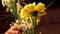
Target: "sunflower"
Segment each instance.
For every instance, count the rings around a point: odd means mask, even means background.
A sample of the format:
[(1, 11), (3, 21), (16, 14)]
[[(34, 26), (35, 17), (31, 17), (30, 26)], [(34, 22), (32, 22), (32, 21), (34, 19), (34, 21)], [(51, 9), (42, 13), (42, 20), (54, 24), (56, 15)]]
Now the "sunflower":
[(37, 16), (41, 16), (46, 14), (45, 10), (46, 10), (45, 4), (44, 4), (40, 2), (41, 3), (38, 3), (36, 7), (35, 6), (35, 10), (39, 13), (38, 14)]
[(34, 11), (35, 5), (35, 1), (33, 4), (25, 5), (23, 9), (21, 9), (20, 15), (22, 18), (27, 17), (31, 15), (30, 13)]
[(46, 14), (45, 9), (46, 11), (46, 8), (44, 4), (42, 3), (41, 2), (36, 5), (35, 2), (32, 4), (25, 5), (23, 9), (21, 9), (20, 16), (20, 17), (25, 19), (30, 16), (32, 15), (33, 19), (35, 15), (36, 17), (36, 21), (37, 23), (36, 24), (38, 25), (40, 21), (40, 17)]
[(40, 2), (40, 4), (39, 2), (35, 8), (35, 11), (37, 11), (37, 15), (36, 18), (37, 16), (36, 21), (37, 23), (36, 24), (38, 25), (41, 19), (40, 20), (41, 16), (45, 16), (43, 15), (47, 14), (45, 10), (46, 10), (46, 8), (44, 4)]

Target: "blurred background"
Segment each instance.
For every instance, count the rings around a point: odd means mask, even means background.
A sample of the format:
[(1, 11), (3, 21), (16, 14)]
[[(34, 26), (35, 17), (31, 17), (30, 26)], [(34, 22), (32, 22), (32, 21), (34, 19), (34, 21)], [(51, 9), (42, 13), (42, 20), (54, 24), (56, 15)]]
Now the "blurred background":
[[(46, 15), (42, 17), (39, 25), (37, 27), (36, 25), (36, 30), (35, 34), (40, 34), (41, 31), (42, 33), (43, 34), (60, 34), (60, 0), (55, 0), (53, 4), (50, 4), (52, 5), (48, 7), (46, 11), (48, 13)], [(1, 0), (0, 1), (0, 34), (2, 34), (7, 31), (10, 27), (9, 23), (10, 25), (12, 21), (14, 21), (13, 17), (15, 17), (9, 12), (4, 11), (6, 10), (6, 7), (3, 8), (2, 3), (1, 5)], [(45, 3), (46, 7), (54, 0), (26, 0), (22, 2), (29, 3), (36, 2), (37, 3), (41, 2)]]

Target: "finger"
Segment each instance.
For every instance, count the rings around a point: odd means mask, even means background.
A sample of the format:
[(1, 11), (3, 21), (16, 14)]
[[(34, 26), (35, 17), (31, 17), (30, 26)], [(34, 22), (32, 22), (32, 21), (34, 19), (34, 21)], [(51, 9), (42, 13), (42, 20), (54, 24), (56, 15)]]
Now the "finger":
[(15, 31), (19, 31), (20, 29), (18, 25), (15, 25), (11, 27), (10, 30)]
[(19, 31), (9, 31), (4, 34), (19, 34)]

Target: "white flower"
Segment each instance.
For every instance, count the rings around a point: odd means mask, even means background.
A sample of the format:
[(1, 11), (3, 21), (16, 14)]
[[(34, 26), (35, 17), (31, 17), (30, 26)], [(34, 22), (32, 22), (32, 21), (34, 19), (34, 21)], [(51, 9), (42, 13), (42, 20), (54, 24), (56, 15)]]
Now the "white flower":
[(22, 25), (21, 23), (20, 28), (25, 31), (27, 30), (27, 25), (23, 24)]
[(2, 0), (2, 4), (4, 8), (6, 6), (10, 8), (12, 1), (13, 0)]
[(31, 24), (27, 24), (28, 29), (31, 29), (32, 28), (32, 24), (30, 23)]
[(2, 4), (4, 8), (5, 6), (4, 0), (2, 0)]
[(11, 9), (10, 10), (13, 14), (13, 10)]
[(19, 23), (19, 20), (16, 20), (16, 23)]

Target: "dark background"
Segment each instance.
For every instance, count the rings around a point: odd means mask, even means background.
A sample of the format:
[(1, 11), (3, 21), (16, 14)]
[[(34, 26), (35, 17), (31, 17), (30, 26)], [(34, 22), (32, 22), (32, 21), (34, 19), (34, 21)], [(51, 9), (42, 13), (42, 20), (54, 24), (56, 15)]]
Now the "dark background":
[[(47, 11), (47, 14), (41, 18), (40, 24), (37, 26), (36, 27), (36, 32), (34, 33), (39, 34), (39, 32), (42, 32), (42, 34), (60, 34), (60, 0), (55, 0), (55, 1), (51, 6), (47, 8), (46, 13)], [(1, 3), (1, 0), (0, 2), (0, 31), (1, 33), (0, 34), (2, 34), (9, 28), (9, 24), (13, 21), (15, 21), (11, 18), (13, 18), (13, 15), (11, 13), (7, 12), (5, 12), (5, 7), (4, 9)], [(54, 0), (30, 0), (28, 1), (30, 2), (26, 2), (29, 0), (27, 0), (24, 2), (29, 3), (31, 3), (35, 1), (36, 3), (41, 2), (45, 3), (46, 6), (48, 6), (48, 4), (52, 1)]]

